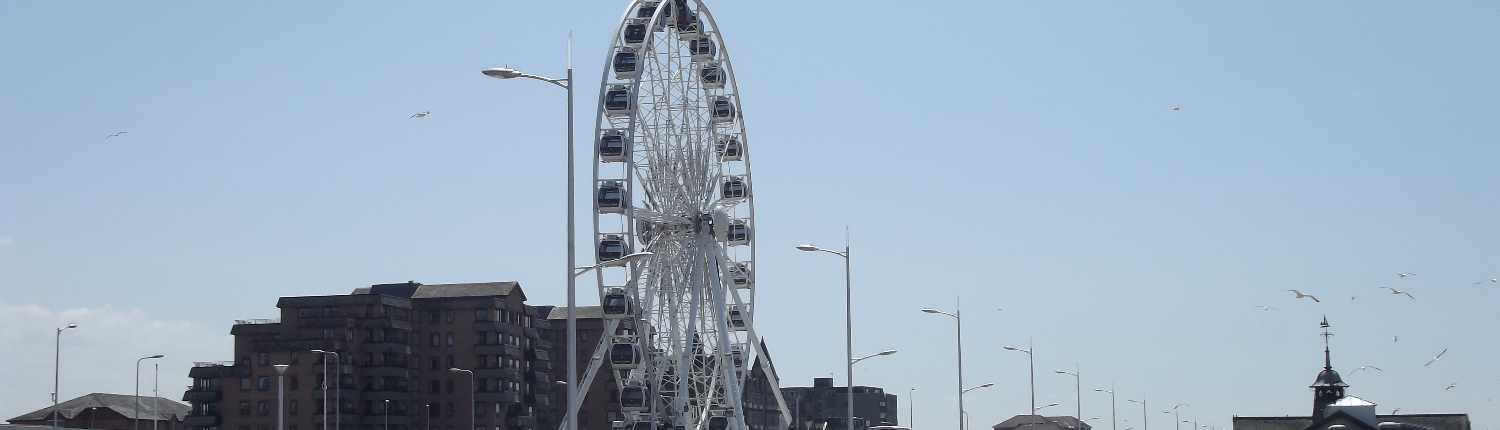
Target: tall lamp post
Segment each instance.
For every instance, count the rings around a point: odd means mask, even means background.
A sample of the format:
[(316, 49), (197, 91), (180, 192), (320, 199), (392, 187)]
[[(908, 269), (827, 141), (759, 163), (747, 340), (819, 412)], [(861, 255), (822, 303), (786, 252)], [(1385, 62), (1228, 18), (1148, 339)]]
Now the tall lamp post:
[(577, 430), (576, 416), (579, 403), (577, 397), (577, 337), (575, 277), (575, 208), (574, 116), (574, 89), (573, 70), (571, 64), (571, 32), (568, 39), (568, 65), (565, 78), (557, 79), (524, 73), (514, 69), (504, 68), (492, 68), (481, 71), (485, 76), (500, 79), (524, 78), (544, 81), (558, 86), (566, 90), (567, 103), (566, 182), (566, 230), (567, 304), (566, 319), (567, 341), (567, 373), (566, 377), (568, 409), (565, 416), (564, 430)]
[(278, 377), (278, 407), (277, 405), (278, 421), (277, 430), (284, 430), (284, 406), (285, 402), (284, 395), (284, 382), (285, 380), (284, 373), (289, 366), (285, 364), (280, 364), (272, 366), (276, 369)]
[(1148, 424), (1148, 420), (1147, 407), (1146, 402), (1143, 395), (1143, 398), (1140, 400), (1127, 399), (1127, 401), (1141, 404), (1142, 408), (1142, 421), (1141, 430), (1149, 430)]
[(389, 409), (390, 399), (383, 399), (383, 426), (384, 430), (389, 430)]
[(963, 401), (963, 394), (964, 390), (963, 385), (962, 353), (961, 330), (961, 309), (957, 308), (958, 304), (957, 302), (955, 312), (951, 314), (930, 308), (924, 308), (921, 312), (945, 315), (955, 319), (957, 327), (957, 368), (958, 390), (958, 423), (960, 430), (962, 430), (964, 410)]
[(1035, 411), (1039, 409), (1035, 404), (1035, 383), (1034, 360), (1034, 347), (1029, 339), (1028, 344), (1028, 349), (1021, 349), (1010, 346), (1004, 346), (1003, 349), (1013, 351), (1018, 351), (1027, 354), (1030, 362), (1030, 407), (1032, 411), (1032, 428), (1034, 429), (1036, 425), (1036, 417)]
[(66, 326), (56, 329), (55, 350), (54, 388), (53, 395), (54, 404), (51, 413), (53, 415), (52, 424), (53, 427), (60, 427), (59, 423), (60, 419), (57, 412), (60, 397), (59, 390), (60, 358), (60, 336), (64, 330), (77, 328), (77, 325), (71, 323)]
[[(960, 397), (970, 391), (982, 388), (989, 387), (995, 385), (992, 383), (985, 383), (980, 385), (961, 390)], [(961, 412), (962, 420), (960, 424), (963, 428), (963, 429), (967, 430), (969, 421), (969, 416), (966, 411)]]
[(1093, 390), (1099, 392), (1106, 392), (1110, 394), (1111, 398), (1111, 409), (1112, 425), (1111, 430), (1116, 430), (1117, 426), (1116, 403), (1115, 392), (1113, 389), (1113, 385), (1111, 385), (1111, 390), (1106, 390), (1097, 388)]
[(846, 245), (845, 250), (841, 252), (820, 248), (811, 244), (797, 245), (796, 249), (806, 252), (823, 252), (833, 254), (841, 257), (845, 260), (846, 276), (846, 368), (847, 426), (847, 430), (855, 430), (853, 407), (854, 398), (853, 391), (852, 365), (856, 361), (852, 355), (852, 311), (851, 307), (852, 301), (851, 256), (847, 233), (846, 229)]
[[(449, 369), (452, 372), (461, 372), (468, 373), (470, 377), (470, 386), (469, 386), (471, 394), (470, 409), (469, 414), (471, 418), (471, 425), (469, 426), (469, 430), (476, 430), (475, 421), (475, 399), (474, 395), (475, 387), (475, 376), (473, 371), (454, 367)], [(569, 387), (570, 391), (572, 388), (571, 383)], [(571, 404), (572, 400), (570, 397), (569, 401)]]
[(1081, 409), (1081, 378), (1080, 376), (1081, 372), (1078, 368), (1077, 362), (1075, 365), (1075, 372), (1068, 372), (1061, 370), (1055, 370), (1055, 373), (1069, 375), (1075, 377), (1075, 402), (1077, 406), (1075, 418), (1077, 420), (1082, 420)]
[(327, 398), (326, 394), (327, 390), (327, 377), (326, 368), (327, 354), (332, 354), (336, 363), (336, 370), (335, 389), (335, 430), (339, 429), (341, 422), (341, 413), (342, 405), (341, 401), (342, 383), (342, 371), (341, 367), (342, 363), (336, 351), (327, 351), (318, 349), (314, 349), (310, 352), (324, 354), (324, 405), (324, 428), (327, 430), (326, 410)]
[(909, 389), (908, 403), (909, 419), (907, 425), (908, 428), (914, 428), (914, 387)]
[(1180, 430), (1180, 426), (1181, 422), (1180, 417), (1178, 414), (1178, 409), (1183, 406), (1191, 406), (1186, 404), (1180, 403), (1173, 407), (1171, 411), (1161, 411), (1164, 413), (1170, 413), (1174, 415), (1174, 421), (1179, 421), (1176, 425), (1176, 429)]
[(139, 430), (140, 401), (139, 396), (139, 368), (140, 362), (146, 359), (159, 359), (165, 356), (161, 354), (158, 354), (150, 356), (144, 357), (138, 359), (136, 365), (135, 403), (134, 408), (134, 429)]

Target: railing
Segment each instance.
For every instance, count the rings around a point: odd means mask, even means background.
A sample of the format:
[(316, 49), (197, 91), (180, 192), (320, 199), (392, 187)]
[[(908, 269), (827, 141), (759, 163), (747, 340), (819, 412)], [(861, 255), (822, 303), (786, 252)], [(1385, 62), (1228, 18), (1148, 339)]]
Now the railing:
[(199, 362), (194, 362), (192, 367), (213, 367), (230, 366), (234, 366), (235, 362), (231, 360), (229, 361), (221, 361)]
[(282, 320), (279, 318), (267, 318), (265, 319), (255, 319), (235, 320), (235, 325), (247, 325), (270, 324), (279, 324)]

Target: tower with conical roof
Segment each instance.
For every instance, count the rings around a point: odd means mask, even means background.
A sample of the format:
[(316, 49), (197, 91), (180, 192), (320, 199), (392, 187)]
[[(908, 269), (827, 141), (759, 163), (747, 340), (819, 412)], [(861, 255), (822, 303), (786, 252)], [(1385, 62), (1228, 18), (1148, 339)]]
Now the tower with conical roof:
[(1317, 376), (1316, 380), (1310, 387), (1314, 392), (1314, 398), (1312, 416), (1314, 423), (1324, 417), (1327, 406), (1337, 401), (1345, 396), (1345, 390), (1348, 386), (1331, 366), (1331, 359), (1329, 347), (1329, 337), (1333, 335), (1327, 330), (1330, 326), (1325, 315), (1320, 325), (1323, 329), (1322, 335), (1325, 339), (1325, 367)]

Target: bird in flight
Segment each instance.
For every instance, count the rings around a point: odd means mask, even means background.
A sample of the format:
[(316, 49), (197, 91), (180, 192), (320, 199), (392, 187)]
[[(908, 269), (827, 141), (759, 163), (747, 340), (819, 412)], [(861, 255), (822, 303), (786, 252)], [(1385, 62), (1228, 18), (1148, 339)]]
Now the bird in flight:
[(430, 111), (423, 111), (414, 114), (409, 118), (420, 118), (428, 116), (430, 113)]
[(1380, 287), (1383, 288), (1390, 289), (1394, 295), (1399, 295), (1403, 294), (1408, 296), (1410, 298), (1414, 299), (1414, 296), (1413, 296), (1407, 292), (1401, 291), (1396, 289), (1392, 287)]
[(1447, 350), (1446, 348), (1436, 356), (1429, 361), (1423, 366), (1427, 366), (1439, 360), (1441, 356), (1445, 354)]
[(1174, 107), (1170, 110), (1175, 111), (1179, 111), (1181, 110), (1180, 107)]
[(1486, 281), (1494, 283), (1500, 282), (1500, 278), (1491, 278), (1493, 279), (1483, 280), (1479, 281), (1475, 283), (1476, 285), (1481, 284)]
[(1375, 366), (1362, 366), (1358, 368), (1357, 368), (1350, 372), (1350, 376), (1351, 375), (1359, 370), (1372, 369), (1379, 371), (1383, 371), (1383, 369), (1381, 369)]
[(106, 136), (106, 138), (118, 137), (123, 134), (128, 133), (125, 131), (120, 131), (115, 133)]
[(1294, 289), (1289, 289), (1284, 291), (1294, 292), (1295, 296), (1294, 299), (1309, 298), (1316, 302), (1320, 302), (1321, 301), (1314, 296), (1309, 294), (1306, 294)]
[(1399, 335), (1393, 335), (1393, 342), (1398, 342), (1399, 340)]
[(1356, 296), (1352, 295), (1351, 294), (1350, 299), (1351, 301), (1356, 299)]
[(1455, 387), (1456, 387), (1457, 383), (1456, 381), (1445, 388), (1445, 390), (1450, 390)]
[(1399, 273), (1395, 275), (1399, 277), (1397, 278), (1403, 278), (1409, 276), (1414, 276), (1417, 274), (1413, 273)]
[(1252, 307), (1256, 307), (1260, 308), (1264, 311), (1267, 311), (1274, 310), (1279, 312), (1280, 310), (1276, 308), (1268, 306), (1256, 305), (1252, 305)]

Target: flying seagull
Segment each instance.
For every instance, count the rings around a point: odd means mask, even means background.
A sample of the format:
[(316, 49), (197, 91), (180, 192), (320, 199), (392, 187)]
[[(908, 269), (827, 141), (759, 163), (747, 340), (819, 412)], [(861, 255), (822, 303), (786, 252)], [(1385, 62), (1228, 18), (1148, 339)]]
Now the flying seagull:
[(1398, 342), (1399, 340), (1399, 335), (1393, 335), (1393, 342)]
[(1407, 292), (1401, 291), (1396, 289), (1392, 287), (1380, 287), (1383, 288), (1390, 289), (1392, 292), (1392, 294), (1399, 295), (1403, 294), (1408, 296), (1410, 298), (1414, 299), (1414, 296), (1413, 296)]
[(1445, 390), (1450, 390), (1455, 387), (1456, 387), (1457, 383), (1456, 381), (1445, 388)]
[(1174, 111), (1179, 111), (1181, 110), (1180, 107), (1175, 107), (1170, 110)]
[(1274, 310), (1279, 312), (1280, 310), (1276, 308), (1268, 306), (1256, 305), (1252, 305), (1252, 307), (1256, 307), (1260, 308), (1265, 311), (1267, 311)]
[(1294, 289), (1289, 289), (1284, 291), (1294, 292), (1295, 296), (1294, 299), (1309, 298), (1316, 302), (1320, 302), (1321, 301), (1314, 296), (1309, 294), (1306, 294)]
[(125, 131), (120, 131), (115, 133), (106, 136), (106, 138), (116, 137), (118, 137), (122, 134), (128, 133)]
[(1369, 369), (1373, 369), (1379, 371), (1383, 371), (1383, 369), (1381, 369), (1375, 366), (1362, 366), (1357, 368), (1350, 372), (1350, 375), (1360, 370), (1363, 370), (1369, 368)]
[(1500, 282), (1500, 278), (1493, 278), (1491, 279), (1486, 280), (1482, 280), (1480, 281), (1475, 283), (1476, 285), (1481, 284), (1486, 281), (1494, 283)]
[(1395, 275), (1399, 277), (1397, 278), (1403, 278), (1409, 276), (1414, 276), (1417, 274), (1413, 273), (1399, 273)]
[(429, 115), (431, 111), (424, 111), (413, 114), (410, 118), (421, 118)]
[(1439, 360), (1441, 356), (1445, 354), (1447, 350), (1446, 348), (1436, 356), (1429, 361), (1423, 366), (1427, 366)]
[(1352, 295), (1351, 294), (1350, 299), (1351, 301), (1356, 299), (1356, 296)]

